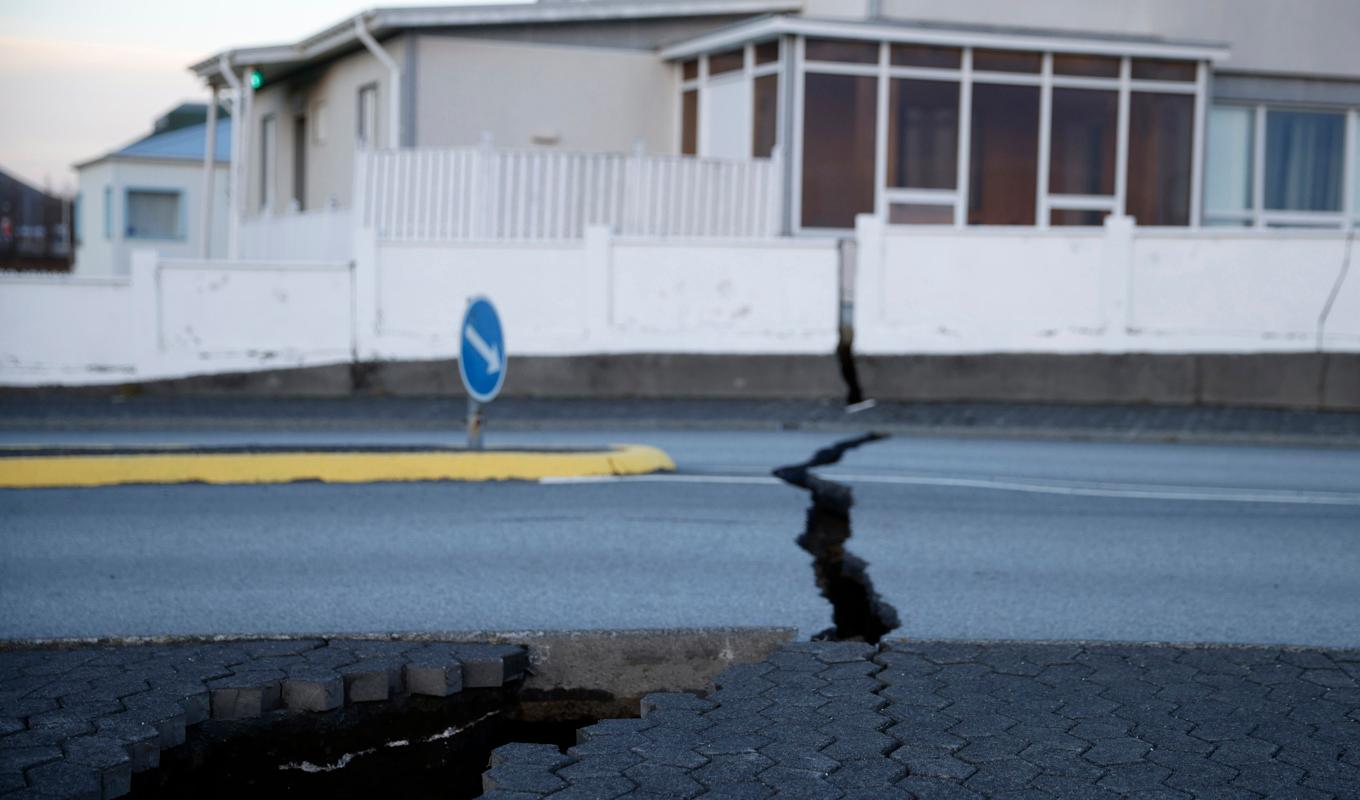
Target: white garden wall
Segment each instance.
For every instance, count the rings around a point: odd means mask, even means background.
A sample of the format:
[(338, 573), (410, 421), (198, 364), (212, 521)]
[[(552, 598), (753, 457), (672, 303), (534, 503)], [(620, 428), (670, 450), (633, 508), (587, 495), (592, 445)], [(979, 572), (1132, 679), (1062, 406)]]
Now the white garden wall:
[(868, 354), (945, 354), (1011, 352), (1059, 353), (1094, 352), (1239, 352), (1360, 351), (1360, 273), (1360, 267), (1347, 271), (1347, 252), (1355, 243), (1341, 232), (1177, 230), (1134, 228), (1127, 219), (1110, 218), (1103, 229), (959, 229), (885, 226), (876, 217), (859, 218), (855, 350)]
[(117, 381), (127, 379), (135, 373), (135, 353), (132, 345), (131, 288), (129, 278), (86, 278), (67, 275), (11, 274), (0, 277), (0, 381), (10, 384)]

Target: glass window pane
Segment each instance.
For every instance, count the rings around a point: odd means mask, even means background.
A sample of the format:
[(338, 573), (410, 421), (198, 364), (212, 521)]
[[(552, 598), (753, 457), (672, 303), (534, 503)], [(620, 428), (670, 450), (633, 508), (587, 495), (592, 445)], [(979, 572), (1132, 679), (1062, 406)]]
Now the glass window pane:
[(1196, 81), (1196, 63), (1192, 61), (1176, 61), (1149, 59), (1134, 59), (1132, 65), (1132, 78), (1136, 80), (1154, 80), (1188, 82)]
[(179, 192), (159, 191), (144, 191), (128, 190), (126, 201), (126, 238), (145, 239), (172, 239), (179, 238), (180, 220), (180, 196)]
[(1039, 87), (988, 84), (978, 83), (973, 88), (968, 222), (972, 224), (1031, 225), (1036, 223), (1035, 208), (1039, 115)]
[(1336, 211), (1341, 209), (1343, 175), (1345, 120), (1343, 114), (1300, 111), (1268, 110), (1266, 122), (1265, 191), (1265, 207), (1272, 210)]
[(915, 224), (952, 225), (954, 220), (954, 207), (946, 205), (893, 203), (889, 207), (888, 224), (901, 224), (906, 225)]
[(1103, 226), (1105, 218), (1109, 212), (1101, 210), (1051, 209), (1050, 214), (1050, 226)]
[(698, 75), (698, 59), (686, 61), (682, 65), (682, 79), (688, 81), (697, 79)]
[(756, 157), (769, 157), (776, 143), (778, 111), (778, 75), (766, 75), (755, 78), (753, 85), (753, 135), (752, 154)]
[(959, 84), (955, 82), (893, 79), (890, 84), (888, 165), (887, 186), (951, 190), (956, 187), (959, 113)]
[(807, 39), (805, 45), (805, 60), (812, 61), (843, 62), (875, 64), (879, 61), (879, 46), (878, 42), (847, 40), (819, 39)]
[(1250, 210), (1252, 205), (1254, 134), (1254, 109), (1244, 107), (1218, 106), (1210, 110), (1206, 143), (1204, 201), (1206, 211), (1233, 212)]
[(1193, 95), (1135, 92), (1131, 95), (1126, 211), (1140, 225), (1184, 226), (1189, 224), (1194, 115)]
[(801, 220), (804, 227), (853, 228), (856, 214), (873, 212), (875, 197), (874, 176), (877, 78), (809, 73), (805, 77), (805, 99)]
[(891, 48), (891, 64), (899, 66), (925, 67), (958, 69), (961, 65), (961, 48), (915, 44), (893, 44)]
[(974, 70), (1032, 73), (1039, 73), (1042, 63), (1042, 54), (1033, 52), (1002, 50), (974, 49), (973, 66)]
[(691, 89), (682, 93), (681, 151), (682, 155), (695, 155), (697, 151), (698, 109), (698, 90)]
[(711, 76), (744, 69), (744, 49), (737, 49), (720, 53), (713, 54), (708, 56), (708, 74)]
[(754, 50), (755, 64), (760, 65), (777, 61), (779, 58), (779, 43), (777, 40), (756, 44)]
[(1120, 62), (1119, 58), (1100, 56), (1068, 54), (1055, 54), (1053, 58), (1053, 69), (1055, 74), (1088, 77), (1101, 77), (1118, 78), (1120, 69)]
[(1054, 88), (1052, 95), (1051, 140), (1049, 192), (1057, 194), (1113, 195), (1115, 190), (1115, 163), (1118, 93), (1113, 91)]

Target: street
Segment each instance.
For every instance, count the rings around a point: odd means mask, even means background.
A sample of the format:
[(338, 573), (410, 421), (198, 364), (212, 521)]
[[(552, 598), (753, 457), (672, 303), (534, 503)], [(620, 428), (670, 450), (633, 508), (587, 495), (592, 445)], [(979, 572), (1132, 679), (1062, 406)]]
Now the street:
[[(843, 435), (832, 433), (631, 430), (489, 433), (488, 446), (650, 443), (668, 450), (679, 467), (675, 475), (533, 483), (220, 486), (186, 485), (0, 491), (0, 635), (6, 638), (135, 635), (309, 633), (791, 625), (805, 638), (829, 625), (830, 607), (816, 592), (808, 555), (793, 543), (802, 526), (808, 495), (769, 476), (772, 468), (800, 461)], [(892, 635), (916, 638), (1207, 642), (1355, 646), (1360, 630), (1360, 452), (1340, 449), (897, 437), (862, 447), (819, 474), (848, 482), (856, 490), (849, 550), (868, 560), (875, 587), (901, 614), (903, 626)], [(0, 435), (2, 444), (367, 444), (452, 443), (460, 434), (413, 431), (27, 433), (11, 430)]]

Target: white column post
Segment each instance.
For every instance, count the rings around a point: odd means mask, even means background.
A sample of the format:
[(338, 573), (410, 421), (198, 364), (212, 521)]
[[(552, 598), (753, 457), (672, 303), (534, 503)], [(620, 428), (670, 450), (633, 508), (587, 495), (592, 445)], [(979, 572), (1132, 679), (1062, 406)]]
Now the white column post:
[(204, 171), (202, 183), (202, 193), (199, 231), (202, 238), (201, 257), (206, 260), (211, 257), (211, 244), (213, 235), (212, 224), (214, 194), (216, 138), (218, 95), (217, 86), (211, 86), (206, 122), (204, 153)]
[(235, 260), (239, 258), (240, 242), (240, 223), (242, 184), (241, 178), (242, 162), (245, 156), (244, 137), (243, 132), (244, 100), (243, 87), (225, 53), (219, 59), (219, 71), (232, 91), (230, 137), (230, 170), (228, 178), (228, 259)]
[(1128, 349), (1129, 328), (1132, 322), (1132, 289), (1133, 285), (1135, 220), (1131, 217), (1121, 214), (1112, 214), (1105, 217), (1102, 265), (1102, 296), (1106, 346), (1108, 350), (1121, 352)]
[[(853, 323), (856, 341), (860, 343), (872, 342), (884, 318), (883, 309), (885, 301), (882, 283), (883, 267), (883, 240), (886, 222), (883, 217), (867, 214), (861, 214), (856, 217), (856, 258), (853, 266)], [(839, 302), (837, 313), (839, 319)]]

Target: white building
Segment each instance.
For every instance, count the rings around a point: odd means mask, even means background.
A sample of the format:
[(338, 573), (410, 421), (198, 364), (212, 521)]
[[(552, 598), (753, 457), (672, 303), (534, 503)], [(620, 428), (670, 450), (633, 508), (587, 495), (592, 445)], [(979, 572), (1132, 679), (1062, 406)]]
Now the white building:
[[(82, 276), (128, 275), (132, 251), (150, 249), (170, 257), (225, 257), (227, 250), (229, 200), (230, 120), (215, 121), (215, 135), (209, 138), (206, 120), (207, 106), (202, 104), (184, 104), (159, 117), (150, 134), (126, 146), (75, 166), (78, 176), (75, 273)], [(205, 148), (209, 140), (214, 140), (215, 157), (209, 167), (205, 166)], [(212, 191), (211, 208), (204, 208), (205, 192)], [(205, 226), (205, 211), (211, 214), (211, 224)]]
[(247, 107), (238, 178), (247, 182), (239, 211), (247, 218), (350, 203), (354, 148), (441, 148), (476, 145), (488, 136), (496, 147), (671, 154), (747, 158), (787, 153), (782, 229), (790, 233), (849, 230), (859, 213), (875, 213), (898, 225), (1098, 226), (1107, 214), (1134, 216), (1140, 226), (1198, 227), (1205, 225), (1348, 227), (1360, 220), (1355, 149), (1360, 136), (1360, 68), (1350, 41), (1360, 26), (1360, 5), (1344, 0), (1207, 0), (1190, 4), (1172, 0), (941, 3), (927, 0), (545, 0), (524, 5), (375, 9), (283, 46), (229, 50), (193, 66), (214, 90), (240, 85)]

